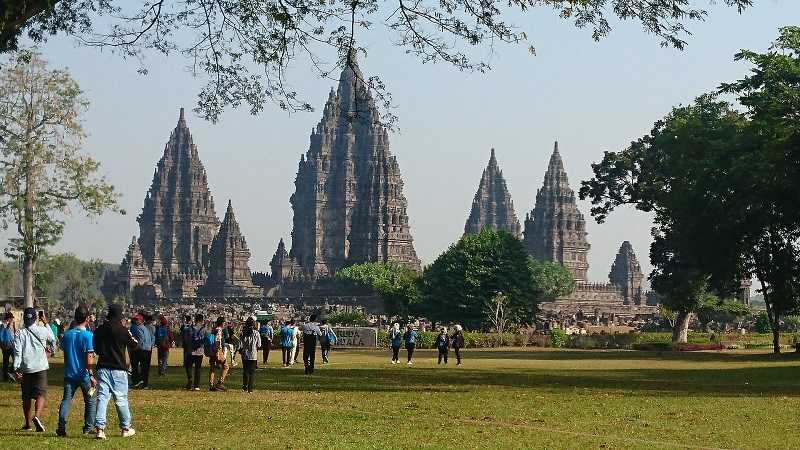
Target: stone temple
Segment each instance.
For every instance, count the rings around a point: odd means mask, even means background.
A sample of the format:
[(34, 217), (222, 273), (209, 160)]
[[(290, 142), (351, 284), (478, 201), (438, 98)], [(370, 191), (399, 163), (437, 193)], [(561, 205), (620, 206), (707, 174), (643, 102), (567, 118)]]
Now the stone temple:
[(643, 274), (630, 242), (624, 241), (609, 273), (609, 283), (589, 282), (588, 277), (588, 260), (590, 245), (587, 239), (585, 218), (578, 208), (575, 192), (570, 188), (567, 174), (556, 142), (545, 173), (543, 185), (537, 192), (535, 207), (525, 216), (524, 233), (520, 233), (520, 228), (506, 183), (498, 166), (494, 150), (492, 150), (488, 166), (484, 171), (465, 228), (465, 233), (478, 233), (482, 229), (488, 227), (505, 230), (522, 239), (525, 247), (530, 255), (538, 260), (559, 262), (568, 269), (576, 282), (576, 290), (571, 295), (540, 305), (546, 313), (563, 314), (578, 314), (628, 317), (650, 314), (654, 311), (646, 305), (646, 296), (642, 290)]
[(103, 290), (107, 297), (132, 295), (143, 301), (164, 298), (190, 298), (200, 295), (225, 296), (230, 294), (252, 296), (260, 296), (263, 292), (253, 286), (248, 268), (249, 250), (234, 218), (230, 203), (222, 229), (216, 214), (214, 200), (208, 186), (206, 171), (200, 159), (181, 108), (178, 122), (156, 167), (151, 186), (145, 197), (142, 210), (137, 219), (140, 231), (139, 239), (134, 237), (117, 272), (107, 275)]
[(476, 234), (485, 228), (506, 231), (516, 237), (521, 237), (522, 229), (516, 215), (511, 197), (501, 170), (498, 165), (494, 149), (491, 149), (490, 159), (482, 175), (477, 192), (474, 197), (470, 214), (465, 225), (465, 234)]
[(365, 85), (363, 75), (354, 60), (353, 67), (346, 67), (341, 74), (337, 90), (331, 90), (320, 121), (311, 132), (309, 150), (300, 158), (295, 183), (295, 191), (290, 200), (294, 212), (291, 250), (287, 253), (282, 239), (271, 262), (272, 278), (274, 283), (311, 282), (334, 275), (337, 270), (347, 265), (374, 261), (403, 264), (419, 270), (420, 263), (413, 245), (399, 164), (389, 149), (388, 131), (379, 122), (379, 116), (372, 97)]

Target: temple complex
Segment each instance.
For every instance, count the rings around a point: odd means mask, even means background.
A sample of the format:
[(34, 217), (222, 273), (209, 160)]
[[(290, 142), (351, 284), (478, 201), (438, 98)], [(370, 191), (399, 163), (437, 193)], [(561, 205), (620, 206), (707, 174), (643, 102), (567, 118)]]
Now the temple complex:
[(397, 159), (391, 154), (387, 130), (380, 122), (374, 101), (364, 82), (364, 77), (352, 56), (352, 66), (346, 66), (341, 74), (337, 90), (331, 90), (320, 121), (311, 132), (309, 150), (300, 158), (295, 183), (295, 191), (290, 200), (294, 215), (291, 250), (287, 254), (282, 240), (271, 262), (273, 281), (277, 283), (310, 282), (331, 276), (345, 265), (376, 261), (403, 264), (419, 270), (420, 263), (413, 245), (401, 175)]
[(501, 170), (498, 165), (495, 155), (495, 151), (492, 147), (488, 164), (483, 172), (478, 189), (474, 197), (470, 214), (465, 225), (465, 234), (476, 234), (486, 227), (497, 230), (503, 230), (517, 237), (521, 237), (521, 227), (516, 215), (511, 197)]
[(609, 283), (590, 282), (587, 275), (590, 245), (587, 240), (586, 223), (583, 215), (578, 208), (574, 191), (570, 188), (566, 171), (556, 141), (544, 178), (543, 186), (537, 192), (536, 203), (532, 211), (526, 216), (523, 242), (530, 255), (537, 259), (561, 263), (571, 272), (576, 282), (576, 289), (572, 294), (541, 305), (542, 310), (550, 313), (621, 317), (649, 314), (653, 313), (652, 307), (645, 306), (644, 295), (641, 286), (643, 275), (630, 242), (624, 241), (609, 273)]
[[(145, 197), (142, 210), (138, 218), (140, 237), (132, 241), (117, 273), (107, 276), (103, 289), (108, 297), (132, 295), (142, 301), (164, 298), (189, 298), (207, 294), (220, 296), (245, 294), (259, 296), (262, 292), (252, 289), (247, 261), (250, 255), (235, 219), (230, 205), (222, 228), (215, 212), (214, 199), (209, 190), (206, 171), (201, 161), (186, 122), (183, 108), (181, 108), (178, 122), (167, 143), (162, 157), (157, 164), (151, 186)], [(219, 232), (224, 239), (215, 239)]]

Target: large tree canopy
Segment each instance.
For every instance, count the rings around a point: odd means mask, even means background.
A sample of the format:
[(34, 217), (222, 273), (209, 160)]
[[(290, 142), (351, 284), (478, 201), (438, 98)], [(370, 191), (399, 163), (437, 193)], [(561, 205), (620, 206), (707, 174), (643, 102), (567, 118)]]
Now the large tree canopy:
[[(0, 0), (0, 52), (15, 49), (23, 33), (36, 42), (59, 33), (75, 35), (87, 44), (118, 49), (123, 55), (140, 58), (146, 50), (182, 54), (193, 71), (204, 75), (208, 82), (199, 97), (197, 112), (211, 120), (217, 120), (224, 107), (245, 104), (256, 114), (268, 100), (289, 111), (310, 110), (311, 105), (293, 89), (287, 69), (296, 60), (320, 76), (327, 77), (343, 64), (353, 65), (352, 50), (363, 51), (367, 33), (390, 31), (387, 38), (424, 62), (446, 62), (462, 70), (489, 70), (489, 51), (471, 51), (476, 46), (493, 46), (500, 42), (526, 45), (535, 52), (524, 27), (519, 27), (511, 17), (526, 18), (534, 11), (547, 10), (580, 28), (589, 28), (594, 39), (600, 39), (610, 33), (613, 18), (639, 22), (645, 31), (660, 38), (662, 45), (682, 49), (686, 44), (687, 22), (704, 20), (708, 11), (695, 6), (695, 0), (441, 0), (394, 0), (383, 2), (376, 0), (326, 1), (308, 0), (144, 0), (124, 2), (120, 0)], [(369, 88), (388, 106), (392, 99), (378, 77), (367, 79)], [(754, 0), (721, 0), (725, 4), (742, 10)]]
[(386, 264), (378, 262), (372, 262), (349, 266), (338, 271), (335, 276), (341, 280), (354, 283), (360, 286), (371, 288), (381, 296), (384, 301), (386, 311), (389, 316), (407, 316), (416, 314), (421, 295), (418, 286), (419, 274), (407, 266), (395, 264)]
[(426, 315), (434, 320), (460, 323), (471, 329), (489, 328), (493, 314), (494, 300), (501, 294), (504, 302), (505, 316), (510, 323), (523, 324), (532, 323), (537, 308), (536, 303), (539, 294), (529, 264), (529, 258), (521, 241), (506, 232), (484, 229), (479, 235), (468, 234), (452, 245), (429, 266), (425, 268), (423, 279), (424, 306)]

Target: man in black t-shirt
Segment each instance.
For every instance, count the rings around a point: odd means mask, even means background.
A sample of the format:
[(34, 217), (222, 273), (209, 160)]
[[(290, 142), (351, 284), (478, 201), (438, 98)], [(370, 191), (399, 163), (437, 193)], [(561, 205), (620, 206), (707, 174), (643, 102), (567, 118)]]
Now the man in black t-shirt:
[(122, 323), (122, 309), (120, 305), (112, 304), (109, 308), (106, 322), (96, 330), (93, 340), (93, 346), (98, 357), (97, 368), (97, 410), (95, 424), (97, 431), (97, 439), (106, 439), (106, 417), (108, 403), (113, 395), (118, 414), (122, 436), (127, 437), (133, 436), (135, 432), (131, 425), (131, 415), (128, 403), (128, 378), (127, 370), (128, 366), (125, 352), (134, 348), (137, 344), (136, 340)]

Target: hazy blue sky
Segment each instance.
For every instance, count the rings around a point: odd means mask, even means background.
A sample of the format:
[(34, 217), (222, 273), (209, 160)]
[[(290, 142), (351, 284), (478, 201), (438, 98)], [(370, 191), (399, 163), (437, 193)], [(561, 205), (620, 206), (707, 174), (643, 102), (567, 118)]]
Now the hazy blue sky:
[[(642, 33), (637, 23), (617, 24), (610, 37), (596, 43), (589, 35), (556, 18), (550, 9), (536, 9), (518, 24), (530, 34), (538, 53), (531, 57), (523, 47), (503, 47), (492, 58), (493, 70), (486, 74), (465, 74), (445, 65), (422, 65), (388, 42), (389, 33), (375, 31), (370, 38), (369, 57), (360, 61), (366, 75), (380, 74), (393, 93), (401, 130), (391, 136), (391, 147), (401, 166), (415, 246), (424, 263), (429, 263), (461, 234), (481, 173), (494, 146), (521, 221), (532, 208), (554, 141), (558, 139), (572, 188), (591, 175), (590, 163), (600, 159), (604, 150), (617, 150), (650, 130), (653, 123), (674, 107), (745, 73), (749, 66), (732, 61), (733, 53), (742, 48), (765, 49), (776, 36), (779, 26), (796, 24), (800, 16), (800, 0), (758, 0), (758, 5), (740, 16), (732, 9), (714, 5), (706, 23), (692, 23), (688, 48), (683, 52), (658, 46), (658, 40)], [(103, 162), (103, 171), (122, 194), (127, 216), (109, 214), (92, 221), (77, 217), (70, 221), (58, 250), (118, 263), (138, 226), (135, 220), (181, 106), (192, 109), (203, 80), (192, 79), (182, 58), (153, 56), (147, 60), (150, 75), (138, 76), (136, 63), (94, 49), (77, 47), (69, 38), (55, 38), (41, 49), (54, 66), (69, 68), (92, 102), (84, 123), (89, 135), (85, 150)], [(289, 115), (270, 105), (256, 118), (244, 110), (228, 110), (216, 126), (190, 114), (187, 121), (205, 166), (220, 217), (230, 197), (252, 253), (251, 270), (265, 271), (279, 239), (290, 235), (292, 214), (288, 203), (300, 155), (308, 149), (309, 130), (317, 123), (331, 83), (299, 70), (293, 86), (316, 104), (317, 112)], [(604, 281), (620, 242), (630, 239), (645, 271), (649, 273), (650, 218), (634, 210), (620, 210), (599, 226), (588, 215), (588, 205), (582, 202), (591, 244), (590, 279)]]

